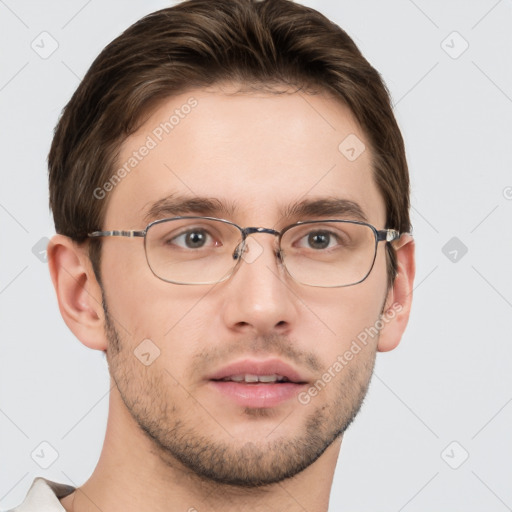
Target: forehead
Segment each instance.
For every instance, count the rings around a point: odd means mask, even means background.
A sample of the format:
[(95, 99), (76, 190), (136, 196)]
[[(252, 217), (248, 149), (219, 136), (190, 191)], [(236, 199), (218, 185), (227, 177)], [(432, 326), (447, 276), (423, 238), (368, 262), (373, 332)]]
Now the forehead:
[(285, 211), (293, 211), (294, 205), (308, 200), (345, 199), (358, 204), (370, 222), (382, 228), (385, 221), (384, 203), (373, 179), (371, 152), (368, 141), (349, 109), (339, 101), (324, 94), (311, 95), (300, 92), (272, 93), (238, 92), (217, 88), (192, 90), (164, 100), (138, 130), (123, 142), (114, 170), (112, 184), (107, 192), (109, 201), (104, 228), (141, 228), (155, 204), (171, 196), (183, 198), (212, 198), (232, 220), (251, 224), (276, 223)]

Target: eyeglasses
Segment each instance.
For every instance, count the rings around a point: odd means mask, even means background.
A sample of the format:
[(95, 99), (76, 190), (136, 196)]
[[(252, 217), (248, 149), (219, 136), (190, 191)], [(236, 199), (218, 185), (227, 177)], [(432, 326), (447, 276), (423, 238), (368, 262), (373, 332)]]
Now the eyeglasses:
[(154, 275), (164, 281), (176, 284), (215, 284), (228, 279), (236, 270), (242, 259), (250, 263), (258, 256), (257, 249), (262, 252), (260, 244), (248, 244), (247, 237), (253, 234), (269, 234), (277, 237), (276, 255), (290, 276), (298, 283), (316, 287), (343, 287), (357, 284), (365, 280), (371, 272), (376, 258), (378, 243), (382, 241), (391, 242), (399, 238), (401, 233), (393, 229), (378, 230), (368, 223), (345, 220), (317, 220), (298, 222), (279, 231), (258, 227), (243, 228), (232, 222), (212, 217), (181, 216), (154, 221), (141, 231), (96, 231), (88, 234), (89, 237), (143, 237), (147, 262)]

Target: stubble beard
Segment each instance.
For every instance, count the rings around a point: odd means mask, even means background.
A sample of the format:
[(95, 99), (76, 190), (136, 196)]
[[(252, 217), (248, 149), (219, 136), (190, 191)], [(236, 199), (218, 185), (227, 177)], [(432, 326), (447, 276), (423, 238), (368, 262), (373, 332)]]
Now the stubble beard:
[[(177, 467), (176, 461), (203, 482), (220, 484), (241, 488), (254, 488), (277, 483), (296, 475), (315, 462), (336, 439), (343, 434), (359, 412), (370, 383), (377, 351), (369, 345), (333, 379), (332, 384), (337, 390), (331, 403), (326, 404), (316, 398), (306, 405), (302, 405), (297, 401), (296, 408), (309, 407), (311, 412), (305, 417), (301, 414), (303, 428), (293, 436), (268, 439), (264, 435), (259, 443), (233, 439), (221, 440), (200, 432), (205, 424), (212, 424), (212, 419), (200, 403), (192, 414), (188, 414), (183, 404), (170, 395), (169, 379), (173, 377), (166, 371), (143, 373), (142, 368), (146, 368), (136, 359), (128, 344), (120, 336), (109, 313), (104, 299), (105, 329), (109, 344), (107, 355), (111, 375), (115, 382), (125, 406), (139, 427), (153, 443), (161, 460), (173, 468)], [(266, 410), (246, 409), (244, 417), (264, 416), (271, 413)], [(270, 340), (261, 339), (261, 344), (269, 343), (274, 348), (284, 340), (275, 337)], [(291, 414), (288, 418), (276, 420), (276, 427), (281, 422), (292, 421), (295, 415)], [(222, 425), (222, 418), (218, 418), (217, 425), (219, 429), (212, 429), (218, 432)]]

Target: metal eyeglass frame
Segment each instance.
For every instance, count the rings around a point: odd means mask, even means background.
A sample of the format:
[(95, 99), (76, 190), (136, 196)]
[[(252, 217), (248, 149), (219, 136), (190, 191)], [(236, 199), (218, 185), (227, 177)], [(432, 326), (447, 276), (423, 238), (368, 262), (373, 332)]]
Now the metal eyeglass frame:
[[(247, 227), (243, 228), (237, 224), (228, 220), (214, 217), (202, 216), (177, 216), (156, 220), (150, 223), (142, 230), (118, 230), (98, 231), (90, 232), (87, 236), (91, 238), (108, 237), (127, 237), (129, 238), (140, 237), (144, 238), (144, 246), (146, 261), (150, 269), (155, 276), (165, 282), (182, 285), (211, 284), (216, 284), (224, 281), (228, 279), (233, 275), (239, 264), (242, 258), (240, 256), (244, 250), (247, 237), (252, 234), (259, 233), (271, 234), (278, 237), (278, 249), (276, 255), (290, 277), (295, 281), (306, 286), (326, 288), (338, 288), (352, 286), (361, 283), (368, 277), (372, 270), (376, 259), (378, 243), (384, 241), (388, 243), (400, 238), (401, 234), (398, 230), (392, 229), (377, 230), (373, 225), (361, 221), (336, 219), (300, 221), (287, 226), (280, 231), (269, 228), (257, 227)], [(146, 244), (146, 235), (148, 231), (152, 226), (174, 220), (185, 220), (187, 219), (218, 221), (235, 227), (240, 231), (242, 239), (235, 249), (233, 255), (233, 259), (237, 260), (230, 273), (229, 273), (219, 280), (211, 283), (191, 283), (177, 282), (165, 279), (155, 273), (149, 262)], [(288, 270), (282, 256), (281, 245), (282, 236), (290, 229), (296, 226), (307, 224), (311, 224), (330, 223), (328, 222), (356, 224), (366, 226), (370, 228), (374, 234), (375, 239), (374, 256), (369, 270), (365, 276), (359, 281), (345, 285), (335, 285), (331, 286), (315, 285), (311, 285), (297, 280)]]

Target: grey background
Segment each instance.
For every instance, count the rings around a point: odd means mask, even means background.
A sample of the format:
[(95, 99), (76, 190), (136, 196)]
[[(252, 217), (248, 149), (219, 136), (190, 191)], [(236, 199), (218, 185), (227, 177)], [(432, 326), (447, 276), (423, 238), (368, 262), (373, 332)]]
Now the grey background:
[[(417, 247), (417, 274), (414, 305), (409, 327), (398, 349), (378, 356), (375, 376), (362, 412), (344, 438), (331, 498), (331, 510), (392, 511), (512, 510), (512, 374), (511, 370), (512, 262), (512, 4), (511, 0), (445, 1), (438, 0), (346, 1), (304, 1), (344, 27), (388, 83), (395, 105), (395, 111), (405, 137), (412, 180), (412, 214)], [(34, 477), (39, 476), (80, 486), (93, 470), (101, 448), (106, 421), (109, 386), (107, 368), (102, 355), (84, 348), (68, 331), (60, 316), (46, 265), (40, 259), (41, 239), (54, 233), (47, 205), (46, 157), (57, 117), (95, 56), (112, 39), (141, 16), (169, 4), (162, 1), (56, 1), (0, 0), (0, 75), (1, 139), (0, 223), (2, 231), (0, 277), (0, 509), (7, 509), (20, 503)], [(59, 44), (55, 52), (44, 59), (36, 52), (50, 51), (53, 39)]]

